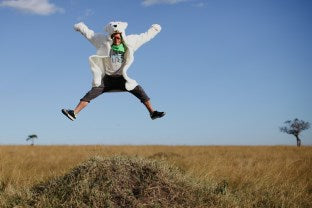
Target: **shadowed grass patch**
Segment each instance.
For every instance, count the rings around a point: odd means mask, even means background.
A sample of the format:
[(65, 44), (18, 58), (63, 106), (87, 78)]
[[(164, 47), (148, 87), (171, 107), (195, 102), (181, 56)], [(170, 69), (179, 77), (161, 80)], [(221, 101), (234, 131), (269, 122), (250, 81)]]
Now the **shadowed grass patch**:
[(157, 153), (156, 153), (148, 157), (150, 159), (163, 159), (163, 160), (171, 158), (183, 158), (183, 156), (179, 154), (172, 152), (159, 152)]

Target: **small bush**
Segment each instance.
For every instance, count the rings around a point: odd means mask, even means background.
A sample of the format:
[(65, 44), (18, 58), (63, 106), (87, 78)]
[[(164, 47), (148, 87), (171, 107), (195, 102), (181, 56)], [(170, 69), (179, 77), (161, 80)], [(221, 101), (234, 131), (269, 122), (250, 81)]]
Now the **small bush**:
[(219, 193), (218, 195), (213, 188), (185, 176), (177, 169), (164, 163), (137, 157), (121, 156), (107, 157), (109, 158), (94, 157), (74, 168), (65, 175), (36, 185), (31, 188), (29, 193), (24, 200), (17, 200), (16, 205), (21, 205), (25, 207), (125, 207), (129, 208), (134, 207), (209, 207), (222, 206)]

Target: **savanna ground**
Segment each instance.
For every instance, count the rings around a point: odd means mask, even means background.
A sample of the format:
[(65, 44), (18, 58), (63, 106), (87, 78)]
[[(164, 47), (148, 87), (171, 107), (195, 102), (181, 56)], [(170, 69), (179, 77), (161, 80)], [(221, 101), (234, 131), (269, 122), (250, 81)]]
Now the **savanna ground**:
[(159, 160), (178, 168), (184, 174), (213, 187), (213, 193), (217, 195), (218, 199), (225, 202), (213, 206), (220, 207), (312, 207), (312, 147), (266, 146), (102, 146), (0, 146), (0, 207), (8, 207), (7, 198), (15, 194), (20, 193), (41, 182), (64, 175), (78, 165), (92, 157), (97, 156), (105, 157), (116, 155), (136, 156), (145, 158), (149, 160)]

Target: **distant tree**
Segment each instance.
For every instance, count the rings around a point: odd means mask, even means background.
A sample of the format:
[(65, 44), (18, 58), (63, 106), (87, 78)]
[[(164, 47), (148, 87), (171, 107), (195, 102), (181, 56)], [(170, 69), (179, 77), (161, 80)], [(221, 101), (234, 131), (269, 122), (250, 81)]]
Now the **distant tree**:
[(31, 142), (31, 146), (35, 145), (34, 144), (34, 139), (37, 139), (39, 137), (35, 134), (31, 134), (33, 135), (29, 135), (27, 139), (25, 140), (28, 141), (30, 140)]
[(299, 135), (302, 131), (310, 128), (310, 123), (296, 118), (293, 121), (289, 120), (284, 122), (284, 124), (287, 126), (280, 127), (280, 131), (285, 133), (290, 134), (295, 136), (297, 141), (297, 147), (300, 147), (301, 145), (301, 141), (299, 137)]

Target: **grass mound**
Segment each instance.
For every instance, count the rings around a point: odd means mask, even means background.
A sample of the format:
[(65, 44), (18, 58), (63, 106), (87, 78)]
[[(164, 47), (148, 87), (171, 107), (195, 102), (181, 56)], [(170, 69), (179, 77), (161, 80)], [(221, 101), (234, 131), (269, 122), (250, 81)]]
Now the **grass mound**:
[(115, 156), (107, 158), (94, 157), (74, 168), (65, 175), (34, 186), (27, 195), (27, 200), (19, 199), (17, 205), (29, 207), (126, 207), (128, 208), (135, 207), (210, 207), (221, 206), (219, 196), (215, 194), (214, 190), (183, 175), (175, 168), (163, 163), (152, 160), (141, 158), (125, 156)]

